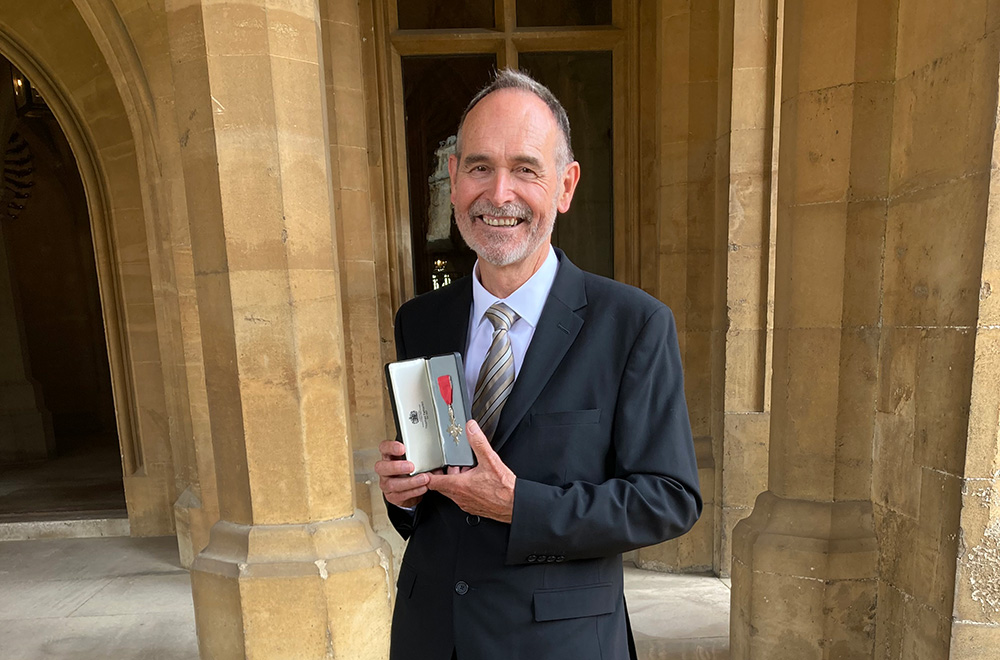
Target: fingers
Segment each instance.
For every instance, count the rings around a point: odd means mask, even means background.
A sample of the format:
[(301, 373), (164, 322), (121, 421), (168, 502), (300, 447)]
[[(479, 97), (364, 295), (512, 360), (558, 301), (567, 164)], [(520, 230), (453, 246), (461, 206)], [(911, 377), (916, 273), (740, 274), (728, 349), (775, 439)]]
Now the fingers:
[(452, 491), (452, 478), (453, 473), (450, 472), (451, 468), (449, 468), (449, 474), (444, 474), (432, 475), (426, 486), (428, 490), (443, 492), (447, 493)]
[(408, 507), (415, 506), (427, 491), (426, 485), (429, 479), (429, 475), (423, 474), (409, 476), (415, 468), (413, 462), (405, 460), (405, 446), (397, 441), (388, 440), (380, 443), (379, 448), (382, 459), (375, 463), (375, 471), (379, 476), (379, 486), (388, 502), (401, 507)]
[(427, 492), (427, 485), (431, 477), (426, 474), (420, 474), (413, 476), (381, 476), (379, 483), (380, 488), (388, 501), (399, 506), (411, 506), (416, 503), (411, 500), (420, 497)]
[(374, 467), (376, 473), (381, 477), (393, 477), (405, 475), (408, 476), (414, 469), (413, 463), (409, 461), (398, 459), (392, 459), (390, 460), (381, 460), (376, 462)]
[(454, 493), (458, 490), (468, 487), (468, 479), (463, 477), (464, 474), (475, 468), (469, 467), (449, 466), (444, 473), (437, 471), (429, 474), (430, 478), (426, 489), (446, 493)]
[(380, 443), (379, 450), (383, 459), (390, 460), (397, 460), (405, 455), (405, 446), (400, 442), (391, 440), (387, 440)]
[(385, 494), (386, 500), (391, 503), (401, 507), (411, 507), (416, 505), (428, 490), (426, 486), (391, 494)]
[(410, 477), (408, 476), (386, 477), (380, 477), (380, 488), (387, 494), (397, 494), (425, 487), (430, 480), (430, 476), (425, 473)]
[(478, 461), (476, 468), (452, 466), (447, 468), (444, 474), (431, 474), (426, 486), (428, 490), (439, 492), (450, 499), (467, 513), (483, 516), (502, 522), (508, 523), (512, 520), (514, 487), (517, 478), (494, 450), (478, 425), (473, 419), (466, 424), (467, 437)]

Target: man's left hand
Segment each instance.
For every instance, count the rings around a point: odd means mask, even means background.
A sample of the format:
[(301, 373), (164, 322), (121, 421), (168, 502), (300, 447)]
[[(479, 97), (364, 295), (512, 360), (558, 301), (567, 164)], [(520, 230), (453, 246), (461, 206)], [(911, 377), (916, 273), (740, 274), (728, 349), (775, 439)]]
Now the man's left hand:
[(449, 467), (446, 474), (431, 475), (427, 488), (441, 493), (452, 500), (467, 513), (508, 523), (512, 520), (516, 476), (502, 461), (491, 446), (475, 420), (470, 420), (466, 426), (466, 433), (471, 447), (476, 456), (478, 465), (472, 468)]

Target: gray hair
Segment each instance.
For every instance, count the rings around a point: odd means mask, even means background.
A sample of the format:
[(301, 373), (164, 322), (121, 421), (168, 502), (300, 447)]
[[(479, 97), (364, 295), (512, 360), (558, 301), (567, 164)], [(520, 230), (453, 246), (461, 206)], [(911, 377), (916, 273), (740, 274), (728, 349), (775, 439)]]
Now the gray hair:
[(561, 170), (574, 160), (571, 144), (570, 123), (564, 107), (550, 90), (527, 74), (521, 71), (505, 68), (496, 73), (494, 80), (476, 94), (465, 109), (459, 122), (457, 135), (456, 156), (461, 161), (462, 145), (462, 131), (467, 115), (478, 103), (491, 93), (505, 89), (511, 89), (531, 93), (543, 101), (550, 110), (556, 122), (562, 137), (556, 155), (557, 167)]

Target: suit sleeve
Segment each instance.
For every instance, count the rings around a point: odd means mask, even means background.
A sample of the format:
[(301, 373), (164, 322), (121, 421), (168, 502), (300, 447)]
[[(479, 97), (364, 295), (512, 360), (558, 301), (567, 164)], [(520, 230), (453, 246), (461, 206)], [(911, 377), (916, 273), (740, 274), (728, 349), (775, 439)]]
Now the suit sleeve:
[(507, 564), (530, 563), (540, 556), (559, 561), (610, 556), (680, 536), (693, 526), (703, 509), (698, 486), (697, 467), (683, 387), (682, 371), (675, 324), (670, 310), (663, 306), (650, 316), (631, 347), (621, 379), (610, 440), (609, 479), (603, 483), (573, 482), (560, 486), (518, 479), (515, 486), (514, 508), (506, 557)]

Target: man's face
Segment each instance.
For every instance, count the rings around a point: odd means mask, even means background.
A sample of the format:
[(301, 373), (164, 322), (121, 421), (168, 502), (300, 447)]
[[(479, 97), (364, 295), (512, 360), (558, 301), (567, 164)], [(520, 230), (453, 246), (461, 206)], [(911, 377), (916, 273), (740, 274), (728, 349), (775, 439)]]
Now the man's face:
[(544, 102), (533, 94), (517, 90), (505, 89), (489, 94), (470, 111), (462, 127), (460, 163), (455, 156), (450, 157), (451, 196), (457, 224), (463, 238), (482, 260), (503, 267), (547, 251), (557, 212), (568, 211), (579, 175), (579, 164), (572, 162), (560, 171), (557, 160), (562, 137), (553, 115)]

